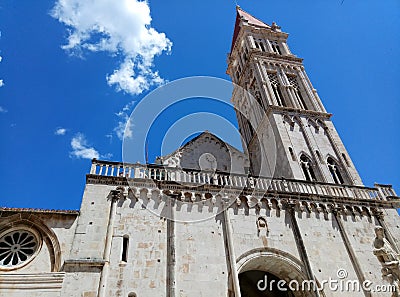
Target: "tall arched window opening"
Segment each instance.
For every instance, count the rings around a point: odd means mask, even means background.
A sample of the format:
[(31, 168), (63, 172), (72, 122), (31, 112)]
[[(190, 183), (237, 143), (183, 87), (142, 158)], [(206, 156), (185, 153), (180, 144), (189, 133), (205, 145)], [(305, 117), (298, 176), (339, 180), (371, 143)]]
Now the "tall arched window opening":
[(304, 109), (308, 109), (307, 105), (302, 95), (301, 89), (297, 79), (296, 75), (287, 74), (287, 77), (290, 84), (290, 86), (293, 90), (294, 95), (297, 101), (303, 110)]
[(317, 180), (313, 169), (311, 161), (306, 155), (302, 154), (300, 157), (300, 161), (301, 167), (307, 181), (315, 181)]
[(278, 104), (278, 105), (283, 106), (287, 106), (280, 88), (280, 85), (277, 74), (272, 72), (268, 72), (267, 74), (271, 84), (274, 94), (275, 97)]
[(327, 160), (327, 162), (328, 168), (332, 176), (335, 183), (338, 184), (342, 184), (344, 183), (339, 167), (333, 158), (329, 157)]
[(122, 248), (121, 261), (123, 262), (127, 262), (128, 258), (128, 252), (129, 242), (129, 238), (126, 234), (123, 238)]

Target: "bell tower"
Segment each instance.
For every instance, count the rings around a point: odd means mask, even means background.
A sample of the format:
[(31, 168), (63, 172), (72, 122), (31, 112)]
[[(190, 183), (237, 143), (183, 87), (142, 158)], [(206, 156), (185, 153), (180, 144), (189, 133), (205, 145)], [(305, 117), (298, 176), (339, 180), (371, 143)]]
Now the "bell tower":
[[(235, 86), (232, 97), (232, 101), (237, 112), (238, 121), (244, 148), (248, 151), (252, 173), (261, 175), (266, 174), (261, 167), (259, 158), (267, 158), (272, 148), (276, 153), (276, 165), (273, 176), (338, 184), (362, 185), (362, 181), (343, 144), (331, 120), (331, 114), (327, 113), (316, 91), (312, 85), (304, 69), (303, 60), (292, 53), (289, 48), (287, 42), (288, 34), (281, 31), (280, 27), (275, 23), (268, 25), (237, 7), (237, 13), (231, 49), (228, 58), (228, 65), (227, 72), (230, 76)], [(252, 105), (257, 105), (262, 109), (262, 113), (255, 114), (255, 110)], [(275, 147), (271, 145), (272, 137), (275, 137)], [(239, 89), (247, 91), (245, 96)]]

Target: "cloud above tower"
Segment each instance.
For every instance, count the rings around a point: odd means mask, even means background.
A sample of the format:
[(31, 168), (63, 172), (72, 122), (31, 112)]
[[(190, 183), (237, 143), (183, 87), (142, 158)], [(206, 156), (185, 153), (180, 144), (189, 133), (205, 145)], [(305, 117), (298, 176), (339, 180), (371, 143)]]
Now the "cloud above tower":
[(172, 43), (164, 33), (160, 33), (151, 27), (151, 21), (150, 8), (147, 2), (135, 0), (123, 0), (119, 1), (107, 0), (89, 0), (85, 1), (73, 0), (57, 0), (51, 12), (51, 16), (67, 26), (68, 30), (67, 44), (61, 47), (71, 54), (80, 56), (85, 52), (106, 52), (121, 61), (119, 67), (106, 77), (109, 86), (115, 86), (118, 91), (122, 91), (134, 95), (140, 94), (154, 85), (161, 85), (164, 81), (154, 69), (154, 57), (165, 52), (170, 52)]

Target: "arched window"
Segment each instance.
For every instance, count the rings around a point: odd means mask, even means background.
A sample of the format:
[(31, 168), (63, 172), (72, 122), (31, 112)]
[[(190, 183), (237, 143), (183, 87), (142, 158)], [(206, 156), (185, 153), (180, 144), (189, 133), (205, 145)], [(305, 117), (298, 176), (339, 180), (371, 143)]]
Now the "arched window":
[(302, 94), (300, 85), (297, 79), (296, 75), (290, 74), (288, 74), (286, 75), (289, 81), (290, 85), (291, 88), (293, 89), (295, 97), (302, 109), (308, 109), (307, 105), (304, 99)]
[(274, 52), (275, 53), (281, 55), (282, 55), (282, 53), (280, 49), (279, 43), (276, 41), (270, 41), (270, 43)]
[(328, 168), (332, 176), (335, 183), (338, 184), (343, 184), (344, 182), (338, 166), (334, 159), (330, 157), (328, 157), (327, 162)]
[(302, 168), (304, 174), (307, 181), (315, 181), (317, 180), (313, 169), (311, 160), (305, 155), (303, 153), (300, 157), (300, 164)]
[(269, 72), (267, 72), (268, 77), (270, 81), (274, 94), (275, 97), (279, 106), (287, 106), (286, 101), (285, 103), (284, 97), (281, 91), (281, 85), (278, 78), (277, 73)]

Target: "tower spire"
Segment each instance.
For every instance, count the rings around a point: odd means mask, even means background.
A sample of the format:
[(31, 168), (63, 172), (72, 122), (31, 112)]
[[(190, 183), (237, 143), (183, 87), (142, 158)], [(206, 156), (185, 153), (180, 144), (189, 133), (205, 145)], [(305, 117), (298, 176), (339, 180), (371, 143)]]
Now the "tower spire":
[[(280, 162), (275, 171), (275, 176), (321, 182), (362, 185), (359, 175), (330, 119), (331, 114), (327, 113), (316, 91), (312, 85), (305, 71), (302, 60), (291, 53), (287, 43), (288, 34), (281, 31), (280, 27), (275, 23), (270, 26), (238, 7), (231, 49), (229, 56), (227, 73), (231, 76), (233, 82), (251, 94), (253, 98), (242, 96), (240, 92), (233, 92), (232, 101), (237, 111), (240, 130), (244, 141), (244, 150), (249, 152), (252, 172), (264, 175), (269, 172), (262, 172), (261, 159), (268, 158), (267, 148), (271, 148), (272, 139), (269, 131), (272, 125), (276, 146), (276, 159)], [(264, 110), (263, 115), (255, 115), (248, 111), (254, 110), (255, 101)]]

